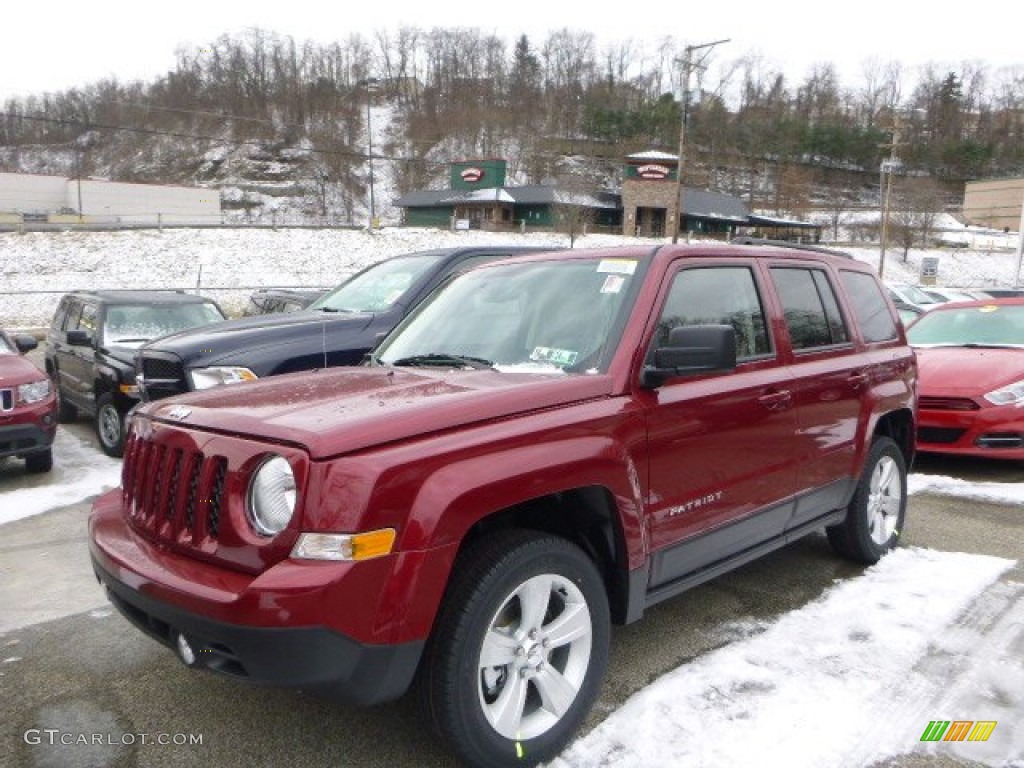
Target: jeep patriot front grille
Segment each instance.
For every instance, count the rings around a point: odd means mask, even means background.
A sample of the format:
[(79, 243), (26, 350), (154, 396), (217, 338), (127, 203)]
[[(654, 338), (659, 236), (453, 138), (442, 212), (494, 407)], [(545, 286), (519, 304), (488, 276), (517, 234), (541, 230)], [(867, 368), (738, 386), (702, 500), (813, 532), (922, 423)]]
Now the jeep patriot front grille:
[(122, 475), (123, 502), (133, 528), (149, 537), (187, 547), (202, 548), (213, 544), (218, 540), (227, 471), (227, 459), (221, 456), (206, 456), (201, 452), (156, 443), (131, 434), (126, 445)]

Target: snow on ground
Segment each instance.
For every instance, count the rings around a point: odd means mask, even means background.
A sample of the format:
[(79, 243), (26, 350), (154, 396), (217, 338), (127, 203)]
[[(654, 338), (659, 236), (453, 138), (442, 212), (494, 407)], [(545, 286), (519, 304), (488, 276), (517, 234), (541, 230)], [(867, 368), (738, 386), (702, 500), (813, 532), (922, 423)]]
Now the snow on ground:
[(927, 493), (1000, 504), (1021, 505), (1024, 509), (1024, 483), (969, 482), (959, 479), (945, 476), (918, 474), (911, 474), (908, 478), (908, 494)]
[(82, 439), (65, 428), (60, 428), (57, 432), (53, 448), (54, 465), (50, 474), (37, 476), (29, 487), (0, 491), (0, 525), (36, 515), (60, 507), (78, 503), (120, 484), (122, 461), (108, 457), (99, 451), (95, 444)]
[[(61, 293), (76, 288), (175, 288), (193, 291), (198, 284), (202, 292), (220, 301), (230, 313), (240, 312), (252, 287), (282, 286), (329, 287), (337, 284), (345, 274), (389, 256), (430, 248), (503, 242), (539, 246), (568, 247), (569, 237), (558, 233), (490, 233), (477, 230), (462, 232), (420, 228), (386, 228), (378, 230), (282, 229), (177, 229), (103, 232), (64, 232), (0, 233), (0, 327), (25, 328), (47, 326)], [(1012, 247), (911, 250), (905, 263), (901, 249), (888, 249), (884, 274), (888, 280), (918, 282), (922, 257), (933, 256), (939, 259), (938, 283), (952, 287), (1013, 286), (1017, 264)], [(652, 239), (610, 235), (590, 235), (577, 239), (574, 247), (606, 247), (625, 244), (650, 246), (668, 242), (665, 238)], [(878, 266), (879, 249), (877, 244), (852, 247), (838, 246), (860, 260)]]
[[(820, 599), (769, 624), (739, 623), (736, 627), (748, 636), (681, 666), (639, 692), (549, 766), (553, 768), (676, 768), (680, 766), (750, 766), (775, 764), (773, 755), (790, 768), (863, 766), (917, 749), (927, 754), (954, 754), (990, 765), (1007, 766), (1014, 757), (1024, 760), (1024, 726), (1017, 721), (1024, 702), (1024, 664), (1018, 650), (1000, 644), (1001, 631), (993, 631), (994, 643), (983, 639), (983, 631), (1002, 621), (1010, 631), (1024, 619), (1023, 603), (1017, 599), (1015, 616), (1003, 615), (1007, 589), (1019, 593), (1024, 586), (994, 583), (1014, 562), (986, 556), (908, 548), (894, 551), (857, 578), (841, 581)], [(922, 745), (919, 740), (930, 720), (974, 717), (999, 723), (987, 743)], [(968, 712), (946, 696), (953, 668), (981, 690), (983, 703)]]

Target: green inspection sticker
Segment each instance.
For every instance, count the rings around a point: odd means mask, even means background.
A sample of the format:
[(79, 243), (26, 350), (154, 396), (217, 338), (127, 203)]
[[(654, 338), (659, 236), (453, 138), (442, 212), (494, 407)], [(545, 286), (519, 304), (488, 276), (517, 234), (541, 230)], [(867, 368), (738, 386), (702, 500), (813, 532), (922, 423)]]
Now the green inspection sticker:
[(530, 359), (537, 362), (547, 362), (561, 366), (569, 366), (574, 364), (578, 358), (578, 352), (574, 351), (554, 348), (543, 347), (537, 346), (530, 355)]

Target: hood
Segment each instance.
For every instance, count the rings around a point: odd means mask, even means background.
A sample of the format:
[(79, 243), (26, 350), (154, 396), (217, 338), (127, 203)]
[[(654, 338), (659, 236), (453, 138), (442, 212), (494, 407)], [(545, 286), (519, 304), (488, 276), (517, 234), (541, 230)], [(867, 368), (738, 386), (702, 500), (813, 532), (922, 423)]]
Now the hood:
[(122, 345), (109, 345), (103, 347), (103, 352), (109, 357), (123, 364), (129, 368), (133, 367), (134, 356), (139, 346), (135, 345), (128, 346)]
[(232, 356), (240, 350), (253, 350), (269, 344), (276, 346), (296, 340), (305, 340), (311, 338), (310, 328), (323, 327), (326, 333), (357, 332), (367, 327), (375, 317), (371, 313), (338, 313), (301, 310), (294, 312), (254, 316), (222, 321), (167, 335), (145, 345), (142, 349), (155, 349), (176, 354), (186, 362), (202, 354), (208, 363), (215, 363)]
[(1024, 380), (1024, 349), (1000, 348), (929, 347), (915, 349), (918, 362), (920, 394), (928, 396), (948, 396), (977, 397), (1016, 381)]
[(255, 382), (225, 386), (157, 401), (144, 406), (138, 413), (158, 420), (189, 427), (246, 435), (264, 440), (304, 445), (313, 458), (324, 458), (441, 430), (606, 396), (612, 391), (610, 376), (553, 376), (549, 374), (500, 373), (495, 371), (421, 371), (375, 367), (331, 369), (284, 375)]
[(45, 374), (27, 358), (14, 354), (0, 354), (0, 388), (10, 388), (18, 385), (41, 380), (45, 378)]

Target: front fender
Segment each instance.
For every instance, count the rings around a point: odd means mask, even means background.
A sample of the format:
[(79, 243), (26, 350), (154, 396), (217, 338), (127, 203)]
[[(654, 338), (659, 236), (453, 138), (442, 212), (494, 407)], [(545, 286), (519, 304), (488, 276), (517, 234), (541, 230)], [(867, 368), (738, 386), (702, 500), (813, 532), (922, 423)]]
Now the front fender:
[(603, 436), (586, 436), (517, 447), (500, 453), (465, 459), (439, 468), (423, 482), (411, 506), (401, 545), (402, 549), (425, 549), (459, 543), (472, 526), (490, 514), (535, 499), (583, 487), (600, 486), (609, 490), (622, 517), (639, 521), (641, 504), (638, 470), (629, 454), (611, 438)]
[(463, 460), (439, 468), (424, 481), (410, 507), (407, 524), (403, 526), (396, 578), (391, 579), (375, 631), (398, 642), (429, 636), (463, 538), (472, 526), (490, 515), (528, 501), (579, 488), (597, 486), (607, 489), (614, 501), (617, 519), (611, 521), (631, 550), (626, 554), (631, 568), (643, 563), (646, 540), (642, 523), (640, 473), (627, 452), (609, 438), (596, 436), (566, 439)]

